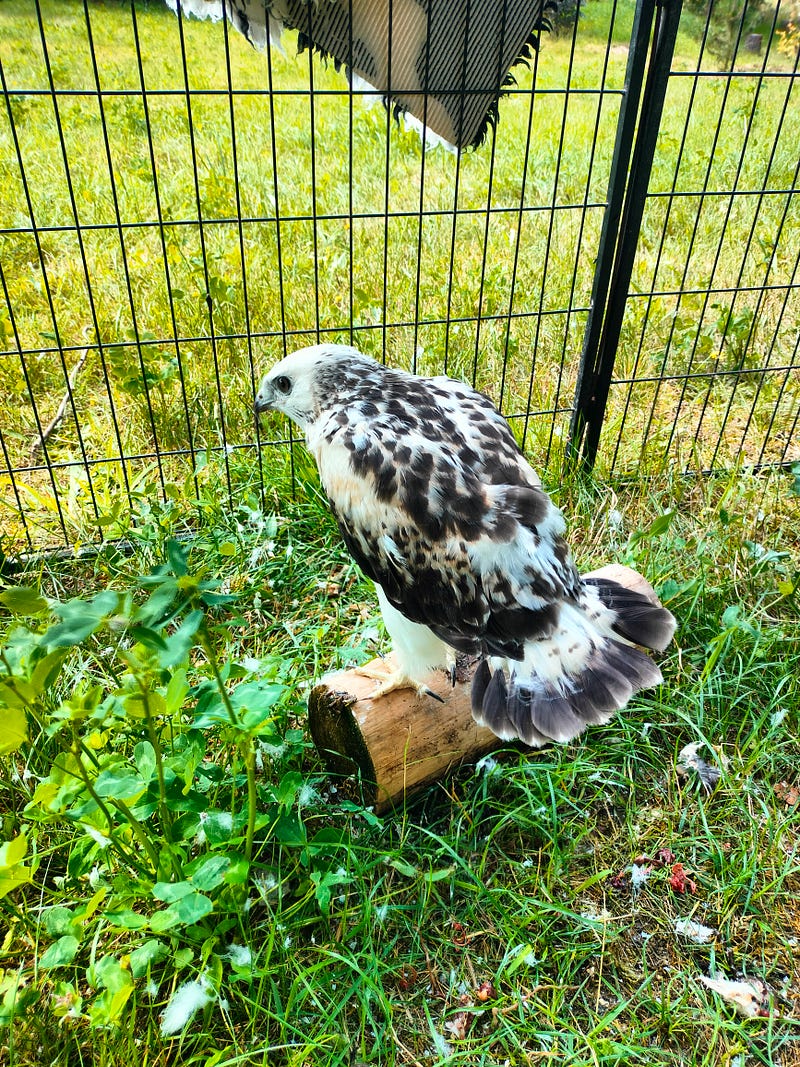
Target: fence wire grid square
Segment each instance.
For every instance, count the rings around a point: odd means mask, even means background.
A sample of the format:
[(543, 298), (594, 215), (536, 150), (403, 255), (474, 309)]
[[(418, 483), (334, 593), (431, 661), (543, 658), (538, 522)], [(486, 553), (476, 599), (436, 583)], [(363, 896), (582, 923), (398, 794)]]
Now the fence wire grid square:
[[(634, 3), (594, 0), (561, 15), (500, 103), (500, 120), (477, 150), (455, 152), (429, 142), (384, 109), (377, 93), (352, 88), (345, 75), (283, 34), (284, 50), (256, 51), (228, 25), (178, 17), (159, 1), (7, 0), (0, 7), (0, 449), (2, 548), (6, 556), (120, 537), (133, 516), (157, 502), (183, 502), (211, 471), (231, 504), (252, 488), (269, 489), (271, 468), (286, 451), (288, 429), (278, 421), (258, 431), (251, 409), (260, 373), (288, 350), (321, 340), (343, 341), (406, 369), (464, 377), (489, 394), (511, 421), (535, 466), (557, 478), (567, 447), (626, 71)], [(737, 20), (713, 3), (685, 7), (678, 35), (596, 462), (601, 477), (800, 461), (800, 281), (798, 50), (786, 5), (743, 5)]]

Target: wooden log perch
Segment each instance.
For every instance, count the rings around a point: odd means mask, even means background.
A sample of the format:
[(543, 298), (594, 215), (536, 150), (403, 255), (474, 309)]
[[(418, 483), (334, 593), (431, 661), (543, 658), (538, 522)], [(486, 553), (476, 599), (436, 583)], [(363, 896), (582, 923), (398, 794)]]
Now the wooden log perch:
[[(473, 720), (470, 704), (471, 671), (453, 687), (443, 671), (431, 672), (423, 682), (444, 699), (441, 704), (428, 697), (419, 697), (410, 689), (399, 690), (373, 701), (369, 695), (379, 683), (350, 669), (328, 675), (312, 691), (309, 698), (309, 725), (314, 744), (331, 772), (342, 776), (360, 775), (365, 802), (374, 805), (377, 812), (387, 810), (460, 765), (475, 761), (488, 752), (508, 744)], [(613, 563), (584, 576), (610, 578), (658, 603), (653, 587), (636, 570)], [(393, 667), (391, 655), (366, 666)]]

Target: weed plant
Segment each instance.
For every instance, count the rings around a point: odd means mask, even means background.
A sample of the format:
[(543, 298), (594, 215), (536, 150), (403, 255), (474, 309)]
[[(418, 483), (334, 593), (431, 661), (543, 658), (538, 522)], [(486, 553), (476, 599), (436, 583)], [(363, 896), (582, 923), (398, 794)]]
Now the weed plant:
[[(329, 778), (306, 740), (303, 695), (322, 671), (364, 660), (383, 646), (370, 591), (346, 557), (315, 482), (300, 467), (301, 492), (279, 510), (265, 509), (253, 494), (232, 517), (213, 490), (201, 499), (202, 531), (187, 541), (154, 509), (134, 532), (126, 555), (111, 547), (92, 562), (32, 572), (1, 594), (3, 738), (2, 967), (3, 1054), (8, 1063), (379, 1064), (590, 1063), (789, 1064), (796, 1061), (798, 836), (798, 486), (786, 474), (674, 481), (667, 491), (566, 482), (557, 490), (583, 568), (617, 558), (647, 574), (681, 623), (676, 642), (662, 660), (665, 684), (574, 744), (530, 754), (507, 748), (443, 781), (415, 804), (380, 816), (361, 804), (357, 782)], [(708, 974), (762, 980), (769, 989), (767, 1016), (745, 1021), (698, 981)], [(679, 752), (693, 742), (720, 775), (713, 789), (677, 772)], [(686, 870), (695, 892), (671, 889), (668, 868), (642, 866), (663, 848)], [(696, 945), (675, 928), (688, 918), (711, 929), (711, 941)]]

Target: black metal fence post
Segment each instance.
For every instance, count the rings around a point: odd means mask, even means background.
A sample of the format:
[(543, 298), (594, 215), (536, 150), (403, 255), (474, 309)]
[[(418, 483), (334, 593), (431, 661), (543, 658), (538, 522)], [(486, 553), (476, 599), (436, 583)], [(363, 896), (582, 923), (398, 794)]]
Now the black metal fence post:
[(569, 464), (579, 460), (582, 466), (590, 470), (596, 458), (630, 283), (681, 12), (682, 0), (638, 0), (631, 39), (623, 102), (621, 107), (609, 184), (608, 202), (604, 218), (579, 372), (567, 454)]

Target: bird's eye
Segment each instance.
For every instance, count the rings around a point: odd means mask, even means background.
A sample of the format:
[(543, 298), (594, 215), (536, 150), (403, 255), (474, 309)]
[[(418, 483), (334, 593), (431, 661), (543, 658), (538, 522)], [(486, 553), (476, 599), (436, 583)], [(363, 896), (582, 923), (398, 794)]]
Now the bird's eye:
[(291, 391), (292, 385), (291, 380), (286, 376), (283, 375), (278, 377), (274, 381), (274, 385), (278, 392), (285, 395)]

